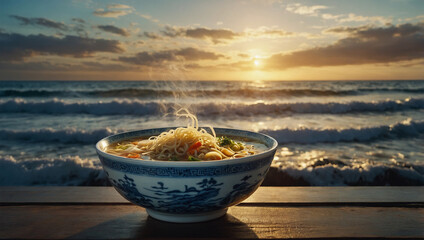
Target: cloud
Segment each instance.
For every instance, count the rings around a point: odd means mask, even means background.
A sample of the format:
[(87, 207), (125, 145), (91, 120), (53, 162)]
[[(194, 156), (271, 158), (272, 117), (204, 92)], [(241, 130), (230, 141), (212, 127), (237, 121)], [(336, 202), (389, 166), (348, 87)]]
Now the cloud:
[(242, 58), (250, 58), (250, 55), (248, 54), (243, 53), (240, 53), (236, 55)]
[(340, 14), (336, 15), (327, 13), (324, 13), (320, 15), (322, 19), (329, 20), (333, 20), (340, 23), (351, 22), (365, 22), (374, 23), (389, 24), (392, 22), (392, 18), (390, 17), (376, 16), (365, 16), (357, 15), (353, 13), (345, 14)]
[(115, 8), (122, 9), (132, 9), (134, 8), (128, 5), (120, 4), (110, 4), (106, 7), (109, 9), (113, 9)]
[(159, 40), (163, 39), (163, 37), (155, 33), (151, 32), (143, 32), (143, 34), (140, 34), (139, 37), (144, 37), (155, 40)]
[(292, 32), (289, 32), (281, 29), (275, 28), (271, 28), (263, 26), (256, 29), (249, 29), (249, 28), (244, 31), (244, 35), (248, 37), (270, 38), (277, 38), (293, 36), (296, 35)]
[(77, 57), (86, 57), (98, 52), (103, 52), (118, 53), (123, 52), (119, 42), (114, 40), (96, 39), (68, 35), (62, 38), (47, 36), (42, 34), (34, 35), (24, 35), (13, 33), (0, 33), (0, 61), (21, 61), (29, 57), (39, 55), (53, 55)]
[(194, 29), (186, 29), (185, 34), (187, 37), (203, 39), (210, 39), (213, 43), (218, 43), (222, 40), (231, 40), (238, 36), (239, 35), (230, 30), (224, 29), (214, 29), (200, 28), (196, 28)]
[(419, 35), (424, 32), (424, 24), (414, 24), (406, 23), (408, 24), (403, 24), (396, 26), (393, 25), (385, 28), (381, 27), (364, 26), (352, 27), (337, 27), (328, 29), (324, 32), (345, 33), (351, 35), (352, 37), (356, 37), (360, 39), (367, 40), (382, 40), (397, 39), (403, 37), (411, 36), (416, 35), (419, 37), (424, 38), (424, 37)]
[(103, 9), (99, 8), (101, 9), (97, 9), (92, 13), (96, 16), (103, 17), (113, 18), (117, 18), (121, 16), (124, 16), (132, 12), (131, 10), (107, 10)]
[[(191, 28), (187, 27), (169, 26), (165, 26), (163, 31), (160, 31), (164, 37), (173, 38), (179, 38), (177, 37), (197, 39), (209, 41), (215, 44), (221, 44), (239, 40), (247, 40), (253, 38), (279, 38), (292, 36), (296, 35), (292, 32), (289, 32), (284, 30), (273, 27), (267, 27), (263, 26), (255, 29), (246, 28), (243, 32), (235, 32), (229, 29), (211, 29), (204, 27)], [(151, 33), (145, 33), (143, 37), (147, 37), (151, 39), (162, 39), (157, 34)]]
[(366, 27), (334, 28), (328, 31), (348, 34), (348, 37), (339, 40), (333, 44), (325, 47), (319, 47), (293, 52), (289, 54), (276, 54), (265, 60), (263, 66), (269, 70), (276, 69), (280, 70), (302, 66), (313, 67), (351, 65), (385, 63), (422, 59), (424, 58), (424, 24), (402, 24), (402, 25), (386, 27)]
[(128, 36), (130, 35), (126, 29), (115, 27), (117, 26), (109, 25), (98, 25), (97, 28), (98, 28), (106, 32), (107, 32), (123, 36)]
[(381, 16), (365, 16), (357, 15), (353, 13), (345, 14), (340, 14), (320, 13), (320, 10), (326, 9), (330, 8), (328, 6), (320, 5), (307, 6), (299, 3), (291, 3), (286, 6), (287, 11), (301, 15), (320, 17), (326, 20), (333, 20), (341, 23), (348, 22), (379, 22), (383, 24), (388, 24), (392, 22), (392, 18), (389, 18)]
[(178, 56), (180, 56), (184, 58), (184, 59), (189, 61), (206, 60), (216, 60), (222, 57), (224, 57), (223, 55), (201, 50), (194, 48), (188, 47), (190, 48), (184, 48), (179, 50), (174, 53)]
[(353, 13), (336, 15), (325, 13), (326, 14), (321, 14), (321, 17), (326, 20), (333, 20), (340, 23), (353, 22), (363, 22), (376, 23), (380, 23), (386, 25), (391, 23), (392, 22), (392, 18), (385, 17), (381, 16), (365, 16), (357, 15)]
[(23, 25), (35, 25), (62, 30), (66, 31), (68, 28), (64, 23), (58, 22), (44, 18), (28, 18), (20, 16), (14, 15), (10, 15), (10, 17), (18, 20)]
[(372, 26), (364, 25), (362, 26), (354, 27), (350, 27), (342, 26), (334, 27), (326, 29), (325, 28), (322, 32), (326, 34), (342, 34), (346, 35), (346, 34), (350, 35), (361, 30), (366, 30), (372, 28)]
[(132, 6), (121, 4), (110, 4), (108, 5), (107, 6), (107, 10), (106, 10), (102, 8), (97, 9), (92, 13), (95, 15), (100, 17), (104, 17), (117, 18), (121, 16), (124, 16), (133, 12), (134, 8)]
[(210, 40), (215, 44), (221, 43), (225, 41), (232, 40), (239, 36), (239, 34), (227, 29), (211, 29), (202, 27), (198, 28), (192, 28), (174, 27), (166, 26), (164, 31), (161, 32), (166, 36), (171, 37), (180, 37), (180, 36), (189, 38), (200, 39)]
[(347, 22), (379, 22), (383, 24), (388, 24), (393, 21), (392, 20), (391, 18), (387, 18), (382, 16), (362, 16), (351, 13), (346, 16), (348, 17), (340, 18), (337, 20), (342, 23)]
[(85, 20), (84, 20), (80, 18), (72, 18), (72, 21), (76, 23), (74, 24), (72, 24), (72, 30), (78, 34), (80, 36), (84, 37), (88, 37), (88, 31), (87, 33), (86, 28), (85, 24), (86, 24)]
[(343, 17), (344, 15), (341, 14), (337, 15), (330, 14), (326, 13), (322, 14), (321, 13), (321, 17), (324, 19), (329, 20), (336, 20), (336, 21)]
[(139, 65), (150, 66), (159, 66), (164, 63), (168, 62), (187, 61), (210, 60), (216, 60), (225, 56), (211, 52), (205, 51), (194, 48), (188, 47), (190, 48), (177, 49), (173, 50), (169, 50), (154, 52), (138, 52), (135, 56), (131, 57), (119, 57), (118, 61)]
[(113, 63), (104, 63), (89, 61), (80, 62), (76, 64), (41, 61), (42, 62), (0, 62), (0, 70), (7, 71), (18, 71), (22, 72), (27, 71), (34, 71), (38, 72), (49, 71), (53, 72), (58, 71), (112, 71), (132, 71), (137, 70), (137, 67), (126, 64), (125, 65)]
[(30, 18), (14, 15), (10, 15), (11, 18), (17, 19), (20, 23), (22, 25), (27, 25), (40, 26), (54, 29), (63, 31), (72, 32), (72, 31), (76, 33), (80, 36), (85, 36), (86, 38), (89, 34), (85, 31), (85, 27), (84, 24), (86, 23), (83, 19), (79, 18), (74, 18), (70, 19), (75, 23), (67, 25), (61, 22), (59, 22), (44, 18)]
[(136, 14), (145, 19), (155, 23), (159, 23), (160, 22), (159, 20), (154, 18), (151, 16), (147, 14), (143, 14), (137, 13)]
[(64, 63), (56, 63), (44, 61), (40, 62), (1, 62), (0, 60), (0, 70), (11, 71), (60, 71), (69, 70), (71, 66), (70, 64)]
[(76, 69), (81, 69), (87, 71), (132, 71), (137, 70), (137, 67), (126, 64), (122, 65), (122, 64), (111, 63), (107, 63), (90, 61), (85, 61), (80, 64), (74, 66), (73, 69), (78, 70)]
[(404, 22), (409, 22), (420, 21), (424, 21), (424, 15), (419, 15), (417, 16), (408, 18), (400, 19), (397, 21)]
[(78, 23), (82, 24), (86, 23), (84, 22), (86, 21), (80, 18), (72, 18), (71, 20)]
[(298, 3), (287, 4), (286, 9), (287, 11), (302, 15), (306, 15), (317, 16), (319, 10), (323, 9), (327, 9), (329, 7), (322, 5), (306, 6), (299, 3)]

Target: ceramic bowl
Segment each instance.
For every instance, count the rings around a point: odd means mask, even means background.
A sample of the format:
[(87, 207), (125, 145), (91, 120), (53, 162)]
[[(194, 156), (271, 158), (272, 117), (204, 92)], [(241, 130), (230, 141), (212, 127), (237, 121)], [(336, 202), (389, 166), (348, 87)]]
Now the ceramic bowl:
[(251, 139), (266, 144), (267, 150), (258, 154), (242, 158), (225, 160), (192, 162), (184, 161), (160, 161), (132, 159), (109, 154), (103, 151), (109, 145), (127, 139), (157, 135), (173, 128), (156, 128), (122, 133), (104, 138), (96, 144), (96, 150), (104, 170), (115, 189), (125, 198), (131, 202), (145, 208), (150, 217), (169, 222), (198, 222), (210, 220), (224, 215), (229, 207), (241, 202), (248, 197), (259, 187), (268, 171), (274, 156), (278, 144), (276, 140), (266, 135), (248, 131), (234, 129), (214, 128), (218, 136), (223, 135), (233, 136)]

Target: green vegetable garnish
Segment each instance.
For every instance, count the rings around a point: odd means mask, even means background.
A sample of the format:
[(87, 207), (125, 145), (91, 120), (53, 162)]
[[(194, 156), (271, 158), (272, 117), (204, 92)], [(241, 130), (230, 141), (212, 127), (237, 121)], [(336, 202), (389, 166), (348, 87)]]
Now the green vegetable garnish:
[(233, 151), (237, 151), (245, 149), (243, 143), (239, 142), (237, 142), (231, 139), (226, 136), (220, 136), (222, 137), (217, 137), (217, 142), (219, 146), (224, 147), (224, 146), (227, 147), (231, 148)]
[(126, 144), (124, 145), (120, 145), (116, 146), (116, 150), (117, 149), (125, 150), (131, 146), (130, 144)]
[(233, 140), (225, 136), (222, 136), (217, 138), (218, 144), (218, 145), (222, 147), (223, 146), (230, 146), (230, 147), (234, 145), (235, 144), (236, 144)]
[(179, 158), (178, 158), (174, 156), (170, 158), (169, 161), (179, 161)]
[(188, 159), (190, 161), (201, 161), (201, 159), (193, 157), (194, 156), (189, 156)]

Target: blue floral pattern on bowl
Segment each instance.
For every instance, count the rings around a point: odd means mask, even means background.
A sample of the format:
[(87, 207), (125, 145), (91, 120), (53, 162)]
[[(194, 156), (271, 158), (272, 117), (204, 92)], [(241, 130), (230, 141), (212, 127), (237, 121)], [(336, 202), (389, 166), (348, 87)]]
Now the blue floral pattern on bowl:
[[(264, 174), (258, 174), (259, 179), (249, 182), (252, 176), (247, 175), (240, 179), (240, 182), (232, 186), (232, 191), (223, 197), (218, 197), (221, 187), (225, 183), (219, 183), (213, 178), (205, 178), (199, 182), (194, 186), (189, 186), (185, 185), (185, 189), (183, 191), (176, 189), (170, 189), (161, 181), (157, 182), (157, 186), (153, 186), (144, 189), (150, 191), (150, 195), (140, 193), (133, 179), (124, 174), (124, 179), (112, 180), (112, 183), (121, 194), (128, 200), (141, 206), (159, 211), (174, 213), (189, 213), (211, 211), (227, 207), (232, 203), (243, 199), (258, 187)], [(157, 200), (157, 205), (152, 204)]]
[(115, 170), (122, 172), (131, 174), (157, 177), (170, 178), (203, 177), (213, 177), (229, 175), (245, 172), (253, 170), (269, 165), (270, 161), (272, 161), (272, 157), (270, 158), (264, 158), (253, 161), (246, 163), (235, 164), (212, 167), (163, 167), (144, 165), (135, 164), (124, 162), (119, 162), (108, 159), (100, 155), (99, 157), (103, 165)]

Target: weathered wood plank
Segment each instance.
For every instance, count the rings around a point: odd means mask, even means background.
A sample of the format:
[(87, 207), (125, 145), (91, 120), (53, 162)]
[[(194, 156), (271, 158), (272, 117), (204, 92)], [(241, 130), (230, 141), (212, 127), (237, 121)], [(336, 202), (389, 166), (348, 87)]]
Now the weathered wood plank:
[(280, 238), (318, 238), (341, 237), (409, 237), (424, 238), (424, 209), (396, 208), (378, 208), (344, 207), (340, 208), (326, 207), (260, 207), (238, 206), (230, 208), (227, 215), (219, 219), (204, 223), (188, 224), (175, 224), (158, 221), (148, 217), (144, 209), (133, 205), (78, 205), (50, 206), (25, 205), (21, 206), (0, 206), (0, 239), (30, 238), (35, 239), (57, 239), (61, 238), (80, 239), (118, 239), (141, 238)]
[(112, 187), (67, 187), (48, 186), (44, 187), (0, 187), (0, 203), (67, 203), (118, 203), (129, 203)]
[[(347, 202), (352, 203), (398, 203), (419, 202), (424, 203), (424, 187), (261, 187), (250, 197), (243, 202), (248, 203), (343, 203)], [(0, 187), (0, 204), (11, 203), (128, 203), (125, 199), (120, 196), (112, 187)]]

